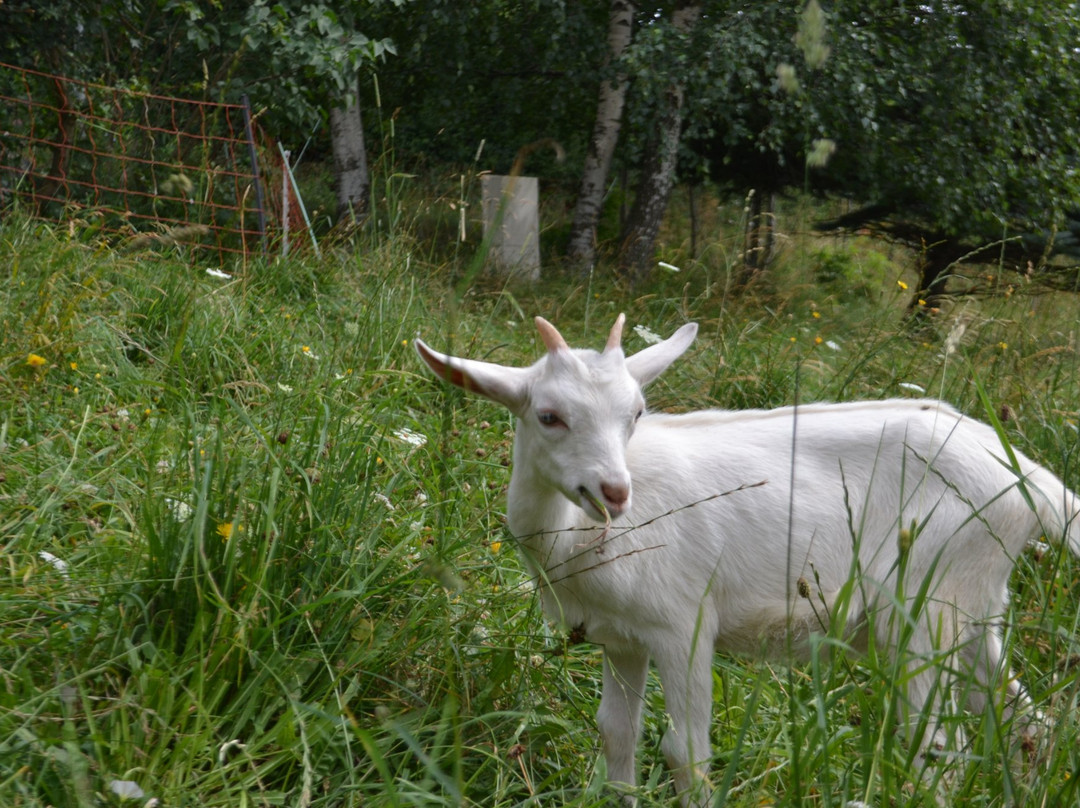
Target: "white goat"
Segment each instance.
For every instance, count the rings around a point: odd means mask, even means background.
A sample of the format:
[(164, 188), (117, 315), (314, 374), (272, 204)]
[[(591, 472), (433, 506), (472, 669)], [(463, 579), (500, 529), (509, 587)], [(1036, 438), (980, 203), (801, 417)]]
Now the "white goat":
[[(604, 647), (604, 682), (598, 716), (609, 780), (632, 786), (648, 662), (656, 661), (671, 722), (661, 744), (683, 804), (707, 800), (712, 650), (753, 655), (776, 652), (806, 656), (809, 632), (829, 630), (829, 619), (845, 621), (833, 629), (863, 651), (873, 631), (876, 649), (895, 649), (897, 603), (909, 610), (921, 585), (925, 596), (907, 644), (907, 729), (940, 710), (946, 695), (929, 660), (953, 653), (978, 684), (964, 689), (968, 709), (980, 713), (993, 692), (1006, 693), (1003, 711), (1027, 731), (1033, 714), (1025, 694), (1008, 671), (997, 623), (1007, 602), (1007, 580), (1018, 556), (1033, 537), (1063, 538), (1080, 555), (1079, 500), (1055, 475), (1018, 453), (1010, 455), (993, 429), (933, 400), (901, 400), (811, 405), (767, 411), (703, 411), (680, 415), (645, 413), (642, 389), (689, 347), (697, 324), (686, 324), (668, 339), (625, 358), (620, 346), (624, 317), (619, 315), (603, 352), (572, 350), (552, 324), (535, 318), (548, 354), (528, 369), (450, 357), (415, 341), (421, 358), (441, 379), (507, 406), (517, 419), (508, 508), (509, 527), (537, 579), (546, 613)], [(951, 738), (931, 719), (926, 734), (909, 740), (921, 748)]]

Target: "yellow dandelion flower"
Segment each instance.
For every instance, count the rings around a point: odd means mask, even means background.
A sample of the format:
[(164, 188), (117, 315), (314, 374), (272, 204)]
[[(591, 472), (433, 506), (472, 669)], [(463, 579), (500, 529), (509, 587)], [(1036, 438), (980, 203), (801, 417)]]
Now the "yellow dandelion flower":
[(1008, 343), (1003, 341), (998, 343), (998, 347), (1003, 351), (1007, 349), (1008, 347)]
[(908, 285), (903, 280), (899, 280), (898, 279), (897, 284), (901, 290), (905, 291), (908, 289)]
[(819, 336), (815, 336), (814, 341), (815, 345), (819, 345), (823, 343), (823, 338)]
[(225, 523), (222, 523), (217, 526), (216, 531), (223, 539), (227, 541), (230, 539), (233, 532), (233, 525), (230, 521)]
[(47, 364), (47, 360), (43, 357), (34, 353), (30, 353), (27, 357), (26, 362), (27, 365), (34, 368), (38, 368)]
[(78, 388), (77, 386), (73, 388), (73, 394), (78, 395), (79, 393), (79, 386)]
[(310, 347), (306, 345), (305, 345), (300, 349), (305, 353), (310, 353)]
[(148, 417), (152, 414), (152, 410), (149, 408), (145, 408), (143, 414)]
[(793, 336), (789, 338), (789, 340), (791, 343), (795, 343), (797, 340), (797, 338)]
[(926, 306), (926, 300), (920, 298), (918, 301), (918, 305), (921, 306)]
[(69, 364), (70, 369), (74, 371), (75, 369), (76, 371), (78, 367), (77, 362), (72, 361)]
[(495, 541), (490, 544), (490, 548), (493, 553), (497, 553), (501, 550), (502, 542), (500, 541)]
[(812, 311), (812, 317), (818, 320), (821, 316), (820, 312), (815, 310), (816, 311)]

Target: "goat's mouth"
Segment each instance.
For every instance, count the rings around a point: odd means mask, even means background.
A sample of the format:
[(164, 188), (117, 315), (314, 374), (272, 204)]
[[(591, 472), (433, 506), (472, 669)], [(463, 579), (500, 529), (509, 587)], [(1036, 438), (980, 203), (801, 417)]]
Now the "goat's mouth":
[(606, 525), (610, 525), (613, 516), (618, 516), (621, 512), (623, 508), (617, 508), (609, 509), (605, 503), (594, 495), (584, 486), (580, 486), (578, 492), (583, 500), (595, 513), (590, 515), (599, 517)]

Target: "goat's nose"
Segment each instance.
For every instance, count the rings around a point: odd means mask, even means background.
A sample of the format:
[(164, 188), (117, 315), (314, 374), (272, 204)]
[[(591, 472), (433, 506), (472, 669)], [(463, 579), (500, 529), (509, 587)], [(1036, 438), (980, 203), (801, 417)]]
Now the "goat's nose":
[(601, 491), (607, 503), (620, 511), (626, 504), (630, 496), (630, 490), (628, 485), (623, 484), (601, 483)]

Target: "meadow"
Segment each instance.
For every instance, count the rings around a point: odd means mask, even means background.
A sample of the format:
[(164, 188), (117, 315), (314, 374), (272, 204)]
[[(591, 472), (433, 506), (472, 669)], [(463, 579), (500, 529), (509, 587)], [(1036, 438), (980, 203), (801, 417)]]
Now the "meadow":
[[(736, 408), (893, 396), (942, 398), (977, 418), (997, 420), (1009, 441), (1080, 489), (1080, 298), (981, 267), (977, 294), (907, 322), (910, 258), (862, 241), (819, 241), (793, 216), (769, 282), (736, 296), (726, 283), (741, 233), (738, 204), (710, 224), (710, 244), (690, 259), (682, 233), (668, 229), (662, 258), (680, 272), (660, 270), (649, 288), (627, 289), (599, 270), (591, 279), (554, 270), (537, 286), (515, 286), (470, 269), (473, 244), (438, 253), (408, 225), (308, 256), (210, 268), (187, 255), (116, 252), (70, 231), (11, 217), (0, 226), (0, 806), (608, 806), (594, 720), (600, 682), (600, 651), (545, 622), (503, 523), (513, 424), (504, 410), (439, 384), (422, 370), (410, 342), (417, 334), (440, 350), (507, 363), (528, 364), (541, 354), (532, 315), (547, 316), (574, 345), (599, 347), (618, 311), (628, 314), (628, 352), (692, 319), (703, 326), (697, 342), (648, 392), (651, 409)], [(973, 740), (947, 780), (945, 765), (925, 776), (896, 731), (897, 669), (889, 660), (849, 658), (837, 641), (798, 668), (718, 656), (714, 670), (713, 783), (717, 806), (934, 806), (940, 792), (955, 806), (1075, 805), (1080, 777), (1079, 562), (1054, 546), (1034, 548), (1019, 559), (1004, 620), (1013, 665), (1048, 722), (1037, 742), (1020, 747), (998, 713), (949, 715)], [(667, 720), (656, 683), (648, 690), (639, 806), (671, 805), (674, 793), (658, 745)]]

